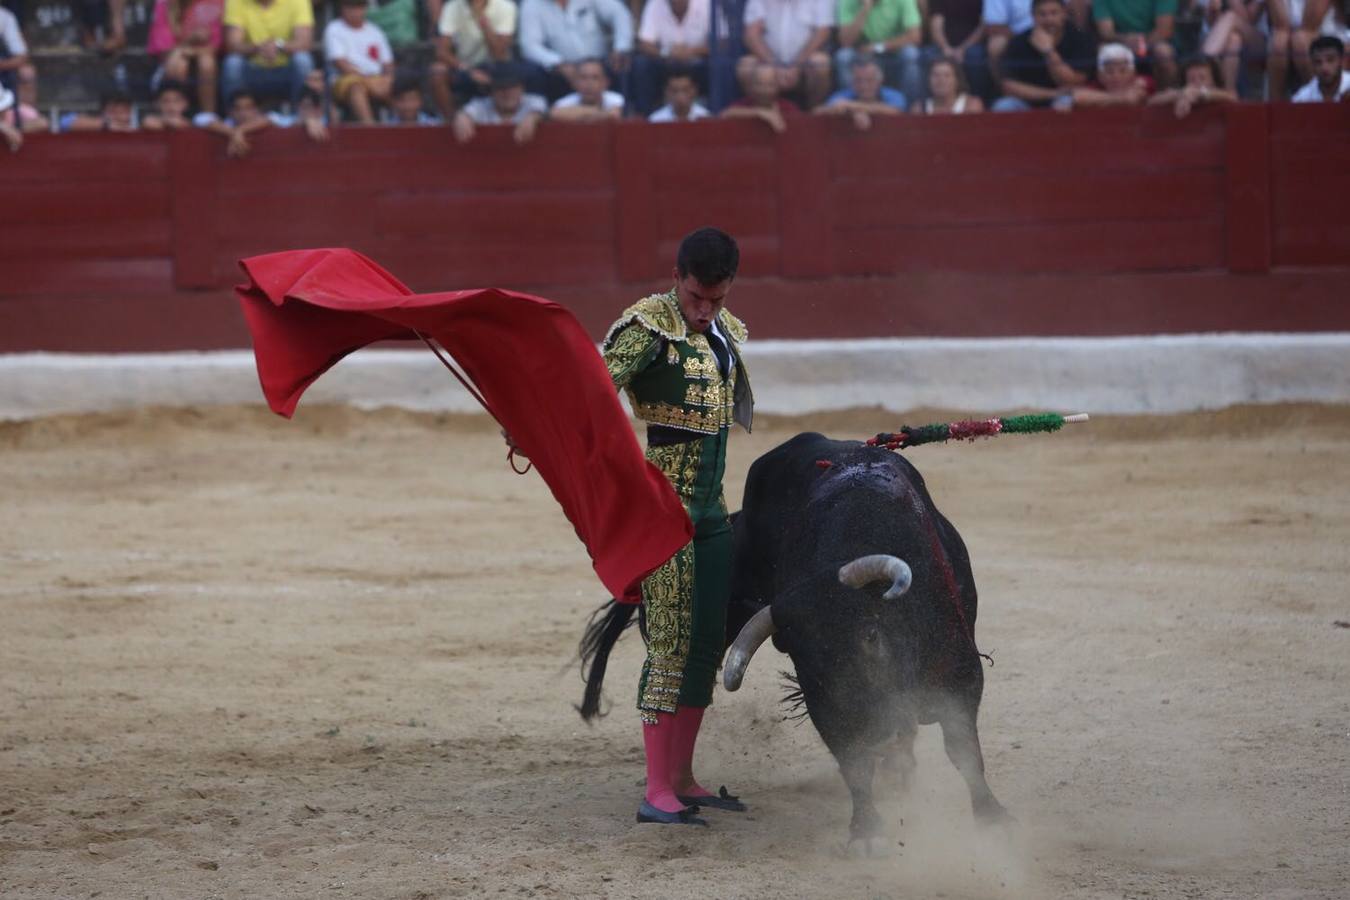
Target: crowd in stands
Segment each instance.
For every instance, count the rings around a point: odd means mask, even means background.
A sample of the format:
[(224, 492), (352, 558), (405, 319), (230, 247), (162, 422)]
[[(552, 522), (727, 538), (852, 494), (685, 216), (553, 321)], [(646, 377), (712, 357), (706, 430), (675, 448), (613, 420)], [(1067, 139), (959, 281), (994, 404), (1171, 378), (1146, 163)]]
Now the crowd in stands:
[[(38, 73), (10, 0), (0, 3), (0, 136), (15, 150), (26, 132), (203, 128), (222, 136), (231, 155), (247, 154), (250, 136), (269, 127), (298, 127), (322, 141), (333, 124), (449, 125), (459, 142), (472, 141), (480, 125), (511, 124), (516, 141), (529, 142), (544, 119), (581, 123), (633, 117), (673, 123), (716, 115), (755, 119), (782, 133), (799, 114), (837, 115), (866, 130), (877, 117), (1169, 104), (1180, 117), (1198, 105), (1266, 99), (1324, 102), (1350, 98), (1345, 43), (1349, 0), (736, 0), (539, 0), (313, 0), (154, 0), (144, 51), (157, 62), (149, 84), (154, 101), (142, 110), (124, 88), (109, 88), (97, 109), (44, 116), (37, 102)], [(102, 12), (83, 0), (82, 41), (103, 54), (125, 52), (124, 0), (107, 0)], [(719, 109), (705, 99), (720, 70), (737, 95)]]

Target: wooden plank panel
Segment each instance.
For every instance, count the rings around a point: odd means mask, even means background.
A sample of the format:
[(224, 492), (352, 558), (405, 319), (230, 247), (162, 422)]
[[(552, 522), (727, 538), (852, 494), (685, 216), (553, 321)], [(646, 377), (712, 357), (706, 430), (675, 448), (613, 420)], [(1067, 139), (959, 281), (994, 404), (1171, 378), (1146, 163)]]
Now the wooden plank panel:
[(107, 259), (161, 257), (167, 259), (172, 251), (170, 220), (166, 218), (129, 220), (120, 224), (76, 221), (62, 224), (36, 224), (7, 230), (0, 244), (0, 260), (5, 261), (4, 277), (8, 277), (12, 263), (30, 260), (56, 266), (88, 259)]
[(835, 269), (839, 274), (860, 275), (936, 271), (1007, 272), (1113, 272), (1212, 268), (1223, 264), (1223, 222), (1218, 218), (1153, 222), (1115, 222), (1042, 224), (1038, 225), (864, 229), (844, 231), (836, 237)]
[(1083, 174), (1070, 179), (1058, 174), (1026, 174), (1011, 179), (999, 172), (983, 169), (942, 178), (842, 179), (833, 184), (829, 217), (834, 228), (1030, 223), (1116, 219), (1144, 220), (1190, 217), (1219, 210), (1224, 198), (1224, 181), (1221, 173), (1201, 171), (1180, 172)]
[(0, 203), (6, 217), (31, 225), (56, 225), (75, 223), (116, 227), (120, 222), (137, 223), (169, 219), (170, 193), (167, 181), (110, 179), (105, 177), (101, 180), (71, 180), (60, 182), (37, 182), (13, 184), (5, 187)]
[(1227, 159), (1224, 201), (1226, 242), (1225, 255), (1230, 271), (1242, 273), (1263, 273), (1269, 271), (1272, 260), (1271, 183), (1270, 173), (1269, 122), (1266, 107), (1257, 105), (1234, 104), (1227, 112)]
[[(1274, 257), (1276, 264), (1288, 266), (1312, 266), (1345, 267), (1350, 256), (1350, 222), (1343, 220), (1333, 223), (1321, 222), (1311, 219), (1300, 223), (1292, 223), (1280, 226), (1276, 233), (1274, 243)], [(1343, 297), (1350, 297), (1350, 276), (1346, 276)]]
[(652, 164), (653, 151), (658, 144), (659, 132), (643, 127), (643, 123), (630, 123), (614, 130), (614, 217), (619, 222), (614, 238), (615, 267), (622, 279), (638, 280), (657, 266), (656, 247), (659, 237), (659, 226), (656, 211), (656, 170)]
[[(1292, 225), (1325, 223), (1329, 225), (1350, 223), (1350, 172), (1344, 161), (1339, 171), (1322, 174), (1295, 172), (1275, 173), (1273, 188), (1273, 210), (1277, 230)], [(1350, 263), (1350, 246), (1345, 251), (1345, 260)], [(1347, 145), (1347, 159), (1350, 159), (1350, 145)]]
[(779, 199), (776, 191), (715, 191), (704, 193), (683, 188), (663, 191), (656, 195), (654, 207), (657, 232), (662, 240), (678, 240), (695, 228), (711, 224), (736, 236), (738, 241), (751, 235), (770, 237), (777, 241), (779, 218)]
[(218, 179), (221, 166), (217, 161), (218, 148), (216, 136), (196, 131), (171, 133), (169, 140), (170, 153), (169, 170), (172, 183), (172, 254), (175, 287), (180, 289), (209, 287), (215, 283), (213, 265), (218, 237)]
[(39, 259), (5, 261), (4, 278), (0, 279), (0, 296), (41, 295), (53, 298), (65, 295), (90, 295), (106, 297), (128, 296), (148, 292), (164, 292), (171, 289), (171, 263), (167, 257), (160, 259), (90, 259), (66, 260), (56, 264)]
[(601, 243), (612, 246), (614, 238), (614, 195), (608, 191), (554, 191), (468, 192), (395, 190), (378, 195), (367, 208), (375, 234), (382, 237), (440, 235), (454, 245), (472, 247), (480, 243), (520, 242), (525, 250), (534, 242)]
[(222, 192), (218, 198), (215, 227), (218, 245), (223, 247), (252, 246), (269, 243), (273, 249), (324, 246), (344, 246), (349, 243), (373, 237), (375, 233), (374, 192), (369, 190), (273, 192), (251, 190)]
[(1311, 138), (1329, 149), (1339, 146), (1343, 151), (1346, 140), (1350, 138), (1350, 107), (1343, 104), (1321, 103), (1310, 104), (1276, 103), (1268, 105), (1272, 131), (1277, 142)]
[(804, 121), (792, 123), (791, 139), (778, 141), (779, 188), (779, 208), (784, 211), (779, 220), (781, 249), (780, 264), (782, 274), (787, 277), (821, 277), (831, 273), (833, 236), (830, 226), (832, 184), (829, 162), (825, 149), (830, 140), (828, 126), (841, 124), (814, 117)]
[(6, 158), (0, 169), (0, 185), (29, 184), (41, 182), (68, 182), (120, 180), (128, 182), (161, 182), (166, 180), (167, 144), (164, 134), (142, 133), (128, 134), (60, 134), (37, 133), (26, 136), (23, 152)]

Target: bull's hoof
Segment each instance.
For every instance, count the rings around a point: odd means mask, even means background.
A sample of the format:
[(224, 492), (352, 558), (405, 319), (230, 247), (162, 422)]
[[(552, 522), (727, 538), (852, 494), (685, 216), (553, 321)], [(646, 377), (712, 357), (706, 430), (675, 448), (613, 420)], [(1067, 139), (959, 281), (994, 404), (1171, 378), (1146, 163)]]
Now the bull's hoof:
[(890, 842), (877, 835), (865, 837), (851, 837), (845, 848), (845, 856), (854, 859), (877, 859), (886, 858), (896, 855), (897, 847), (892, 847)]
[(709, 795), (705, 796), (677, 795), (677, 799), (688, 806), (699, 807), (704, 806), (721, 810), (741, 812), (747, 811), (748, 807), (736, 796), (729, 793), (726, 787), (722, 785), (717, 796)]
[(977, 824), (983, 827), (1000, 827), (1006, 829), (1015, 828), (1018, 824), (1017, 819), (1004, 807), (996, 801), (992, 804), (975, 810), (975, 816)]
[(667, 812), (659, 809), (649, 803), (644, 799), (641, 804), (635, 820), (639, 823), (647, 823), (677, 825), (691, 825), (708, 827), (707, 821), (694, 815), (700, 810), (697, 806), (691, 806), (675, 812)]

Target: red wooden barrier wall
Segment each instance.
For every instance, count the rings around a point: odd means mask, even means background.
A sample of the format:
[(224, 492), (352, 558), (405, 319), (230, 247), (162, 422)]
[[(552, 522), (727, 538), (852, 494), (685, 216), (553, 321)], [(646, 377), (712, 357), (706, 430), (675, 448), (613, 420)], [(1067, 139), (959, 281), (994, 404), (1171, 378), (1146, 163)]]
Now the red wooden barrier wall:
[[(546, 126), (532, 144), (518, 148), (501, 129), (484, 129), (474, 143), (460, 147), (446, 129), (341, 129), (329, 144), (315, 145), (293, 130), (263, 134), (246, 160), (225, 159), (222, 140), (204, 133), (34, 136), (19, 155), (0, 158), (0, 350), (238, 346), (244, 339), (227, 295), (241, 256), (292, 247), (340, 245), (361, 249), (419, 290), (494, 285), (536, 290), (570, 303), (594, 330), (637, 291), (664, 281), (680, 236), (699, 224), (716, 224), (736, 234), (744, 253), (736, 304), (761, 311), (759, 335), (1076, 333), (1241, 328), (1350, 328), (1350, 174), (1345, 165), (1350, 107), (1245, 106), (1204, 110), (1180, 122), (1163, 109), (879, 121), (863, 134), (844, 121), (803, 118), (780, 137), (754, 122), (717, 122), (686, 126)], [(1272, 267), (1301, 267), (1253, 281), (1233, 273), (1269, 273)]]

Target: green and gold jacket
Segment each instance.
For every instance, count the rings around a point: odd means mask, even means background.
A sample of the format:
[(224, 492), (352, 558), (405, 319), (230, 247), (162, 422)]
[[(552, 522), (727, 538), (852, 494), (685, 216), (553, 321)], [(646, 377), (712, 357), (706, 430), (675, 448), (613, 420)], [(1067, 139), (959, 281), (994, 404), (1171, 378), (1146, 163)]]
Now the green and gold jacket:
[(749, 337), (745, 324), (724, 309), (717, 316), (717, 327), (728, 340), (732, 361), (728, 377), (722, 377), (716, 356), (704, 335), (687, 329), (674, 289), (667, 293), (649, 296), (625, 310), (608, 332), (603, 343), (605, 361), (616, 387), (626, 389), (636, 417), (648, 423), (673, 427), (703, 434), (714, 434), (736, 422), (749, 431), (752, 423), (753, 397), (739, 346)]

